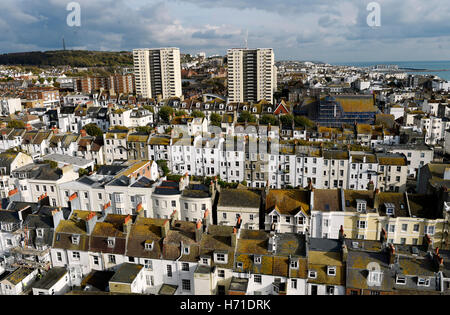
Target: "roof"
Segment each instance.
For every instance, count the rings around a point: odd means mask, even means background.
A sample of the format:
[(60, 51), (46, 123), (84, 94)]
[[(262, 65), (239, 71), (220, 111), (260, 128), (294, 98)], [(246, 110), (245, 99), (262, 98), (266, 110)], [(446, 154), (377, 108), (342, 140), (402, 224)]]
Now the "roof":
[(270, 212), (275, 208), (280, 214), (289, 215), (296, 215), (300, 210), (305, 214), (309, 214), (309, 191), (305, 190), (274, 190), (270, 190), (266, 198), (266, 213)]
[(60, 267), (54, 267), (49, 270), (47, 274), (34, 285), (33, 284), (33, 288), (39, 289), (48, 290), (54, 286), (58, 281), (68, 273), (66, 268)]
[(328, 211), (341, 211), (341, 203), (340, 190), (336, 189), (314, 189), (314, 209), (311, 210)]
[(22, 267), (20, 268), (19, 268), (14, 271), (1, 281), (7, 281), (14, 285), (16, 285), (23, 281), (24, 279), (35, 271), (36, 270), (32, 269)]
[(347, 95), (334, 96), (334, 99), (339, 102), (345, 112), (376, 112), (379, 110), (375, 106), (373, 96), (369, 96), (357, 95), (353, 96)]
[(218, 207), (225, 207), (248, 208), (255, 208), (259, 209), (261, 201), (261, 192), (257, 190), (245, 189), (224, 189), (220, 191)]
[(139, 273), (142, 269), (143, 267), (142, 265), (127, 263), (123, 263), (119, 268), (112, 278), (111, 277), (110, 282), (122, 283), (131, 284), (136, 278)]

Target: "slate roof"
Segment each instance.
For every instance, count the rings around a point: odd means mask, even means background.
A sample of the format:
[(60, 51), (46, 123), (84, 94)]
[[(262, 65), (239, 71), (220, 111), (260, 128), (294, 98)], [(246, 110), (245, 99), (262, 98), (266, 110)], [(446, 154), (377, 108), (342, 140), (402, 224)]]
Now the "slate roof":
[(218, 207), (227, 208), (225, 207), (248, 208), (255, 208), (259, 209), (261, 200), (261, 192), (257, 190), (245, 189), (222, 189), (219, 196)]

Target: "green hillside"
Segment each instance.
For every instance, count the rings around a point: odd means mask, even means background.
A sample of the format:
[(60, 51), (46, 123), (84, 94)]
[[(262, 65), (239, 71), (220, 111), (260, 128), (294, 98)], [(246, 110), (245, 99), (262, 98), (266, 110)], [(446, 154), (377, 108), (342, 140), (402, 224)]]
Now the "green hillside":
[(131, 66), (133, 63), (132, 52), (107, 52), (91, 51), (62, 50), (58, 51), (34, 52), (12, 53), (4, 54), (0, 55), (0, 65), (19, 65), (42, 66), (66, 66), (66, 65), (74, 67), (103, 67), (126, 66)]

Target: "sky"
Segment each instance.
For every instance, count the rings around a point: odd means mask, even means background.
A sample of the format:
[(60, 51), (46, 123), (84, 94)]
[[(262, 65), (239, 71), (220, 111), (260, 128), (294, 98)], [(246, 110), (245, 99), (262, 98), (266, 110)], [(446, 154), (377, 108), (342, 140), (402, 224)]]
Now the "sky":
[(31, 51), (41, 51), (61, 49), (63, 36), (68, 49), (115, 51), (130, 51), (135, 48), (180, 47), (182, 53), (192, 53), (205, 52), (209, 55), (216, 54), (225, 55), (228, 48), (244, 47), (248, 31), (248, 48), (274, 48), (276, 60), (305, 60), (335, 62), (450, 60), (450, 0), (378, 0), (380, 24), (373, 25), (375, 11), (368, 10), (368, 4), (375, 1), (368, 0), (152, 0), (78, 0), (80, 11), (80, 26), (70, 26), (67, 22), (68, 15), (76, 11), (66, 9), (71, 0), (1, 0), (0, 11), (0, 53)]

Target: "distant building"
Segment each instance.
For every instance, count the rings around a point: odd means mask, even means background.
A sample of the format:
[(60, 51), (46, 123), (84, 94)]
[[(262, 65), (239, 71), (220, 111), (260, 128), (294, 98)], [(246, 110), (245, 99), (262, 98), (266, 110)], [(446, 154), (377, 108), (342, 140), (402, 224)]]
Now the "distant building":
[(182, 97), (180, 50), (177, 48), (161, 48), (159, 49), (137, 49), (133, 50), (134, 65), (136, 82), (136, 93), (145, 98), (157, 98), (158, 96), (164, 99), (172, 97)]
[(277, 88), (277, 74), (276, 67), (274, 63), (274, 54), (273, 49), (244, 49), (237, 48), (228, 50), (228, 86), (229, 102), (251, 102), (255, 103), (263, 99), (273, 104), (273, 94)]

